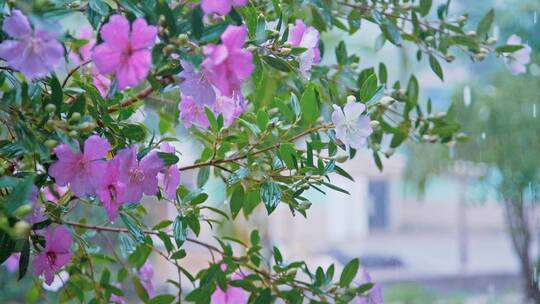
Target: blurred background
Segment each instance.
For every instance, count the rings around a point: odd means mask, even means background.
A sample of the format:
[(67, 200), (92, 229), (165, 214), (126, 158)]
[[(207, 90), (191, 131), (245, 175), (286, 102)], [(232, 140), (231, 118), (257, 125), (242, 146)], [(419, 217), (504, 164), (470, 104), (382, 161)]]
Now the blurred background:
[[(335, 264), (338, 269), (353, 257), (359, 257), (362, 265), (383, 288), (386, 303), (539, 303), (537, 271), (540, 227), (537, 190), (539, 185), (540, 143), (540, 64), (538, 53), (540, 42), (540, 0), (453, 0), (451, 15), (459, 15), (467, 11), (474, 25), (491, 6), (496, 10), (496, 25), (492, 35), (503, 42), (514, 32), (533, 48), (532, 61), (525, 75), (511, 76), (501, 59), (489, 58), (480, 63), (470, 64), (468, 58), (461, 58), (445, 66), (445, 83), (441, 82), (425, 62), (417, 64), (413, 48), (398, 49), (390, 45), (376, 49), (378, 29), (367, 22), (363, 23), (360, 31), (346, 41), (348, 52), (360, 55), (360, 69), (378, 65), (382, 59), (388, 68), (389, 82), (399, 80), (406, 83), (412, 71), (417, 75), (421, 89), (421, 100), (432, 99), (434, 109), (455, 117), (463, 126), (463, 131), (471, 138), (465, 143), (436, 147), (411, 143), (384, 161), (384, 172), (379, 172), (370, 154), (359, 152), (356, 158), (342, 165), (355, 179), (354, 183), (338, 176), (334, 176), (333, 183), (349, 191), (351, 195), (334, 192), (309, 194), (313, 205), (306, 218), (292, 215), (286, 206), (281, 206), (268, 219), (261, 205), (249, 222), (240, 217), (234, 223), (218, 226), (217, 233), (248, 240), (250, 230), (258, 228), (267, 247), (279, 246), (286, 260), (304, 260), (311, 266)], [(24, 303), (33, 278), (27, 276), (21, 283), (2, 266), (0, 272), (0, 303)], [(197, 158), (201, 148), (180, 125), (175, 135), (180, 141), (177, 148), (183, 154), (181, 164), (190, 164)], [(203, 248), (187, 244), (188, 257), (181, 262), (187, 268), (194, 271), (206, 265), (213, 257)], [(215, 207), (228, 210), (222, 181), (212, 178), (204, 187)], [(144, 202), (149, 210), (149, 222), (175, 216), (176, 212), (169, 204), (150, 202)], [(156, 284), (177, 275), (175, 270), (157, 256), (151, 256)], [(149, 107), (137, 112), (137, 118), (159, 131), (157, 114)], [(338, 30), (322, 35), (326, 49), (331, 50), (345, 37)], [(182, 182), (189, 187), (196, 185), (196, 171), (182, 175)], [(212, 243), (213, 237), (209, 227), (203, 227), (201, 237)], [(330, 64), (336, 59), (329, 51), (323, 60)], [(80, 23), (67, 20), (66, 24), (76, 28)], [(164, 290), (172, 286), (163, 284), (156, 289)]]

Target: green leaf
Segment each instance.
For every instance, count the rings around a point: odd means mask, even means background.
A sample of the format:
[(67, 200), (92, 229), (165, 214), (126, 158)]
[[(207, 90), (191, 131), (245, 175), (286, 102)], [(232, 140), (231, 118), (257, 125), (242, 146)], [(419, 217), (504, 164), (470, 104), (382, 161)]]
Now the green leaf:
[(281, 197), (282, 193), (280, 188), (279, 185), (274, 182), (266, 182), (268, 183), (264, 183), (261, 187), (261, 198), (266, 207), (268, 214), (270, 214), (274, 211), (281, 199)]
[(29, 263), (30, 255), (30, 241), (25, 239), (22, 247), (19, 262), (19, 275), (18, 280), (21, 280), (25, 275), (27, 271)]
[(426, 16), (429, 12), (431, 8), (432, 4), (432, 0), (420, 0), (420, 4), (418, 10), (420, 14), (422, 17)]
[(139, 225), (129, 216), (121, 212), (120, 216), (123, 222), (129, 231), (130, 233), (134, 238), (134, 239), (140, 243), (143, 243), (145, 239), (145, 236)]
[(305, 90), (301, 98), (300, 102), (302, 110), (302, 117), (306, 123), (312, 123), (316, 121), (319, 117), (319, 107), (316, 94), (314, 84), (310, 83)]
[(51, 101), (56, 107), (56, 111), (55, 113), (58, 118), (60, 115), (63, 102), (63, 91), (62, 86), (59, 81), (57, 77), (53, 74), (50, 81), (49, 82), (52, 91), (51, 96)]
[(0, 231), (0, 264), (4, 263), (4, 261), (8, 259), (13, 252), (15, 248), (15, 243), (11, 238), (5, 231), (1, 230)]
[(401, 46), (402, 42), (401, 33), (400, 35), (399, 29), (392, 21), (388, 20), (387, 20), (381, 28), (383, 33), (388, 40), (392, 43), (398, 46)]
[(344, 41), (341, 41), (336, 48), (335, 51), (336, 58), (339, 65), (346, 65), (348, 57), (346, 47)]
[(371, 98), (375, 93), (377, 90), (377, 76), (373, 73), (368, 76), (368, 77), (363, 83), (360, 90), (360, 100), (366, 102), (371, 99)]
[(7, 199), (7, 204), (6, 208), (9, 215), (11, 215), (20, 207), (28, 203), (31, 195), (32, 189), (34, 185), (34, 175), (29, 175), (24, 179), (19, 181), (10, 194)]
[(478, 25), (476, 31), (477, 37), (481, 37), (487, 34), (490, 29), (492, 24), (494, 20), (495, 14), (494, 9), (490, 9), (482, 19)]
[(295, 169), (296, 167), (296, 162), (297, 154), (293, 143), (282, 143), (280, 146), (279, 151), (280, 157), (289, 169)]
[(284, 72), (288, 72), (292, 71), (292, 68), (290, 64), (286, 61), (280, 58), (266, 55), (267, 56), (263, 56), (263, 60), (272, 67), (276, 69)]
[(109, 7), (107, 3), (105, 1), (101, 0), (90, 0), (89, 3), (90, 8), (102, 16), (105, 16), (109, 14)]
[(431, 56), (430, 54), (429, 59), (430, 66), (434, 73), (443, 81), (444, 81), (444, 78), (443, 71), (437, 59), (432, 55)]
[(257, 304), (270, 304), (272, 300), (271, 291), (268, 287), (267, 289), (264, 289), (255, 299), (254, 303)]
[(204, 110), (209, 122), (212, 129), (216, 132), (220, 131), (219, 130), (218, 122), (212, 110), (207, 106), (205, 106)]
[(143, 141), (146, 137), (146, 130), (144, 126), (137, 124), (128, 124), (121, 131), (123, 136), (135, 142), (139, 142)]
[(173, 165), (179, 162), (179, 157), (173, 153), (159, 152), (157, 152), (158, 156), (164, 161), (164, 165), (167, 166)]
[(234, 220), (242, 208), (242, 207), (244, 200), (244, 191), (243, 186), (239, 184), (234, 190), (231, 197), (230, 201), (230, 205), (231, 213)]
[(168, 304), (173, 303), (176, 298), (175, 296), (167, 294), (162, 294), (164, 295), (159, 295), (151, 299), (148, 303), (149, 304)]
[(149, 297), (147, 292), (143, 285), (141, 283), (138, 277), (134, 276), (133, 278), (132, 276), (132, 282), (136, 293), (139, 298), (140, 299), (144, 302), (146, 303), (148, 301)]
[(495, 50), (496, 52), (501, 53), (513, 53), (523, 48), (525, 46), (523, 45), (502, 45), (504, 46), (497, 47)]
[(257, 113), (257, 118), (256, 116), (257, 122), (257, 126), (258, 126), (260, 130), (266, 130), (267, 126), (269, 122), (269, 116), (266, 109), (259, 109)]
[(177, 216), (174, 222), (173, 227), (173, 234), (176, 242), (179, 247), (186, 240), (187, 236), (187, 225), (183, 222), (183, 217), (179, 216)]
[(197, 185), (199, 188), (204, 186), (207, 182), (209, 178), (210, 174), (210, 167), (203, 167), (199, 169), (197, 177)]
[(339, 284), (342, 287), (347, 287), (352, 282), (356, 275), (358, 271), (360, 265), (359, 260), (356, 258), (352, 260), (344, 267), (340, 277)]

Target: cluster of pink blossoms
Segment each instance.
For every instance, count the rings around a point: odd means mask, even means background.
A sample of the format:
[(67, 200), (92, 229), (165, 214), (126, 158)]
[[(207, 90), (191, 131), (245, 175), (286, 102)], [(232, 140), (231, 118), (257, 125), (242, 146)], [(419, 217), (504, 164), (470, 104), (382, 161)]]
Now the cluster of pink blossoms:
[(194, 124), (206, 128), (209, 124), (204, 108), (207, 107), (217, 115), (222, 114), (226, 125), (230, 125), (245, 109), (245, 104), (240, 85), (250, 76), (254, 69), (253, 55), (243, 48), (247, 35), (247, 30), (245, 26), (229, 26), (221, 36), (222, 43), (218, 45), (211, 44), (204, 47), (205, 58), (202, 64), (202, 71), (196, 72), (188, 62), (182, 62), (184, 70), (180, 74), (181, 101), (179, 106), (181, 119), (186, 127), (190, 127)]
[[(61, 186), (69, 186), (76, 196), (83, 197), (89, 195), (98, 197), (102, 202), (110, 220), (115, 220), (118, 216), (118, 210), (123, 204), (140, 202), (144, 194), (153, 195), (158, 192), (158, 176), (160, 176), (168, 197), (174, 199), (180, 179), (178, 168), (174, 166), (166, 167), (163, 161), (155, 150), (150, 152), (140, 160), (137, 156), (138, 149), (136, 145), (118, 151), (112, 159), (105, 160), (111, 149), (109, 142), (105, 139), (93, 134), (85, 141), (83, 150), (76, 149), (66, 144), (59, 145), (54, 151), (59, 160), (49, 167), (49, 175), (54, 178), (57, 184)], [(164, 143), (162, 147), (164, 152), (171, 153), (175, 152), (174, 148)]]

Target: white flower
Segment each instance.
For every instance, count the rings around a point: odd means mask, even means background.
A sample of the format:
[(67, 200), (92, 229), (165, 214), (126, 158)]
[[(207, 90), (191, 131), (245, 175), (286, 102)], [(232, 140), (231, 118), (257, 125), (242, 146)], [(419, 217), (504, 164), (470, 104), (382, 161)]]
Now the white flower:
[(530, 62), (531, 48), (529, 45), (522, 43), (522, 38), (514, 34), (509, 37), (507, 44), (512, 45), (523, 45), (523, 48), (511, 54), (508, 54), (505, 58), (506, 63), (508, 68), (513, 75), (517, 75), (522, 74), (526, 72), (526, 65)]
[(336, 137), (344, 143), (355, 149), (360, 149), (366, 142), (368, 137), (373, 131), (370, 125), (370, 118), (366, 115), (362, 115), (366, 108), (364, 104), (349, 100), (343, 109), (336, 105), (333, 105), (334, 111), (332, 114), (332, 121), (335, 125)]

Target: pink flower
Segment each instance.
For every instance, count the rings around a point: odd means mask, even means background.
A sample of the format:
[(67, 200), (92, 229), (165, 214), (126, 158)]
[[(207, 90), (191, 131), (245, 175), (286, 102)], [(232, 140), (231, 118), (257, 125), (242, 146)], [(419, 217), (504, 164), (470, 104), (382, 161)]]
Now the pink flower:
[(137, 158), (137, 146), (133, 146), (119, 151), (116, 157), (120, 158), (120, 181), (124, 183), (126, 187), (125, 200), (130, 203), (139, 202), (142, 198), (143, 194), (152, 195), (156, 194), (158, 190), (158, 183), (157, 174), (163, 169), (164, 165), (163, 161), (158, 155), (156, 151), (152, 151), (139, 161)]
[[(384, 304), (382, 289), (380, 285), (378, 284), (374, 284), (372, 288), (364, 295), (358, 298), (356, 303), (359, 304)], [(360, 283), (361, 284), (373, 283), (370, 275), (364, 268), (362, 271), (362, 279)]]
[(530, 46), (522, 43), (522, 38), (514, 34), (509, 37), (507, 44), (512, 45), (522, 45), (523, 48), (511, 54), (506, 54), (505, 61), (508, 68), (513, 75), (517, 75), (521, 74), (526, 73), (526, 65), (530, 62), (531, 52), (532, 50)]
[[(211, 297), (211, 303), (216, 304), (236, 304), (247, 303), (248, 299), (247, 293), (243, 289), (238, 287), (228, 286), (224, 292), (218, 285)], [(242, 278), (242, 276), (236, 273), (231, 276), (231, 280), (237, 280)]]
[(200, 105), (190, 96), (186, 96), (182, 95), (181, 100), (179, 104), (180, 116), (185, 128), (189, 128), (193, 125), (197, 125), (204, 128), (209, 128), (209, 122), (204, 109), (205, 105)]
[(118, 88), (123, 89), (128, 86), (135, 86), (145, 79), (151, 67), (151, 49), (155, 42), (157, 35), (157, 28), (153, 26), (148, 25), (144, 19), (139, 18), (134, 21), (130, 29), (129, 21), (123, 16), (119, 15), (110, 16), (109, 22), (102, 26), (100, 33), (104, 42), (95, 47), (92, 57), (97, 68), (101, 74), (115, 74), (118, 81)]
[(30, 80), (46, 76), (50, 72), (59, 66), (63, 61), (64, 49), (51, 33), (40, 30), (32, 30), (27, 18), (18, 10), (12, 10), (11, 15), (5, 19), (2, 27), (3, 31), (13, 38), (12, 40), (4, 40), (0, 45), (0, 58), (6, 60), (12, 68), (18, 70)]
[(4, 264), (6, 268), (9, 272), (13, 272), (17, 271), (19, 264), (20, 257), (20, 253), (13, 253), (4, 263)]
[(236, 119), (244, 112), (246, 107), (243, 95), (239, 92), (235, 92), (232, 97), (233, 98), (219, 95), (217, 99), (212, 110), (216, 116), (222, 113), (224, 120), (225, 126), (229, 126), (233, 124)]
[(92, 173), (96, 180), (95, 182), (96, 188), (96, 194), (101, 201), (106, 211), (109, 220), (114, 221), (118, 216), (118, 210), (121, 206), (123, 204), (128, 202), (126, 198), (127, 196), (126, 186), (124, 182), (120, 181), (119, 177), (120, 175), (120, 158), (117, 156), (111, 160), (107, 161), (104, 167), (95, 167)]
[(233, 6), (243, 6), (247, 4), (248, 0), (201, 0), (201, 5), (202, 9), (206, 15), (207, 14), (216, 13), (220, 15), (224, 15), (228, 14)]
[[(158, 178), (163, 186), (163, 188), (169, 199), (174, 200), (176, 199), (176, 191), (180, 182), (180, 172), (177, 165), (171, 165), (163, 170), (158, 176)], [(176, 154), (176, 149), (167, 143), (165, 142), (160, 145), (161, 151), (168, 153)]]
[(146, 262), (140, 269), (138, 273), (141, 283), (146, 290), (149, 297), (151, 298), (155, 296), (155, 289), (152, 281), (154, 274), (154, 270), (152, 265), (148, 262)]
[(44, 275), (46, 284), (50, 286), (53, 281), (55, 273), (59, 271), (72, 257), (71, 247), (72, 243), (72, 236), (66, 228), (61, 226), (55, 229), (49, 227), (45, 233), (45, 246), (44, 250), (37, 254), (34, 261), (34, 269), (36, 275)]
[[(111, 294), (110, 301), (111, 302), (117, 304), (127, 304), (127, 303), (126, 299), (122, 296), (120, 296), (115, 294)], [(122, 288), (122, 285), (119, 283), (115, 283), (114, 286), (120, 289)]]
[(303, 21), (297, 18), (295, 25), (290, 30), (289, 42), (290, 42), (292, 46), (297, 47), (306, 48), (307, 50), (299, 56), (299, 70), (304, 77), (309, 78), (311, 69), (314, 64), (318, 64), (320, 61), (320, 49), (319, 51), (320, 36), (319, 32), (313, 27), (307, 27)]
[(70, 61), (76, 65), (80, 65), (90, 60), (92, 54), (92, 50), (95, 45), (95, 38), (94, 40), (92, 29), (88, 27), (84, 27), (80, 29), (76, 37), (77, 38), (83, 40), (87, 40), (87, 43), (82, 46), (77, 50), (73, 51), (69, 54)]
[(241, 26), (229, 26), (221, 36), (222, 44), (218, 45), (211, 44), (204, 47), (205, 60), (202, 63), (204, 74), (220, 92), (223, 96), (231, 97), (235, 91), (239, 91), (242, 83), (250, 76), (254, 69), (253, 58), (252, 54), (248, 51), (242, 49), (247, 35), (247, 28), (243, 25)]
[(59, 199), (66, 193), (68, 189), (65, 187), (60, 187), (56, 185), (55, 185), (51, 187), (45, 187), (42, 191), (46, 200), (57, 204), (59, 203)]
[(185, 127), (189, 128), (193, 125), (197, 125), (204, 128), (209, 128), (209, 123), (204, 110), (206, 105), (217, 116), (222, 113), (224, 119), (225, 126), (230, 126), (245, 110), (245, 102), (241, 91), (234, 91), (232, 97), (223, 96), (207, 79), (203, 73), (195, 72), (192, 66), (186, 62), (182, 62), (184, 69), (180, 74), (181, 101), (179, 105), (180, 113), (180, 117), (183, 122)]
[(181, 63), (184, 70), (179, 74), (181, 94), (184, 96), (191, 96), (198, 104), (203, 105), (211, 105), (215, 102), (216, 98), (216, 93), (212, 85), (208, 79), (201, 73), (194, 70), (193, 66), (189, 62), (183, 61)]
[[(86, 44), (80, 47), (78, 51), (70, 53), (70, 59), (75, 65), (80, 65), (91, 60), (92, 54), (92, 50), (95, 45), (95, 39), (93, 36), (92, 30), (88, 27), (83, 27), (79, 32), (77, 38), (87, 40), (89, 41)], [(107, 76), (100, 74), (96, 67), (92, 67), (93, 84), (97, 88), (100, 93), (101, 97), (106, 97), (108, 91), (111, 83), (111, 80)]]
[(55, 153), (59, 160), (49, 167), (49, 175), (55, 178), (57, 184), (61, 186), (65, 186), (69, 184), (74, 194), (80, 197), (94, 193), (92, 173), (96, 171), (96, 167), (100, 167), (104, 165), (103, 159), (107, 154), (111, 147), (107, 140), (96, 135), (92, 135), (85, 141), (83, 153), (73, 151), (69, 145), (63, 144), (55, 148)]

